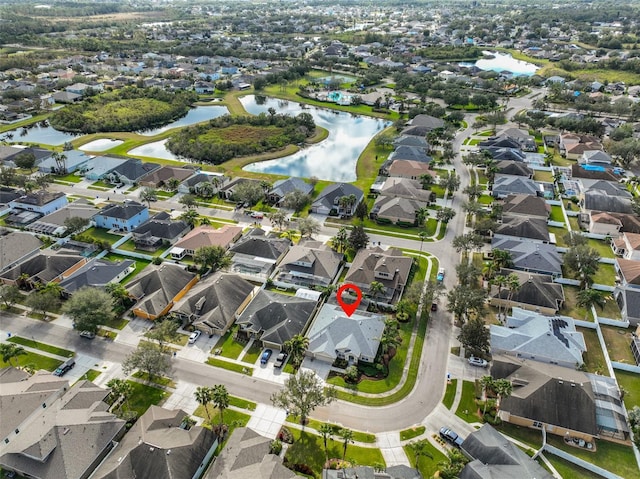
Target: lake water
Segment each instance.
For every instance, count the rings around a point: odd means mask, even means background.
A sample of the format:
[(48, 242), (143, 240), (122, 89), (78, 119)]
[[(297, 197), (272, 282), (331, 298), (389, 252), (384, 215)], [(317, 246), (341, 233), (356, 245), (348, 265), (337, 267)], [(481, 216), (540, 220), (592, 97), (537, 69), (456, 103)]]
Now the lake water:
[(128, 154), (136, 156), (141, 156), (164, 159), (171, 160), (186, 161), (176, 156), (167, 149), (165, 145), (167, 139), (150, 143), (128, 150)]
[(317, 125), (327, 129), (329, 133), (328, 137), (320, 143), (309, 146), (290, 156), (247, 165), (244, 169), (248, 171), (300, 177), (316, 177), (323, 180), (350, 182), (357, 180), (356, 167), (357, 159), (367, 145), (376, 134), (389, 125), (387, 121), (320, 108), (304, 106), (298, 103), (269, 98), (262, 104), (258, 104), (252, 94), (239, 99), (248, 112), (256, 115), (273, 108), (280, 113), (296, 115), (302, 112), (310, 113)]
[(25, 128), (19, 128), (6, 133), (12, 133), (14, 137), (8, 141), (13, 142), (26, 142), (58, 146), (81, 136), (59, 131), (50, 126), (44, 127), (37, 123), (36, 125), (27, 129)]
[(164, 132), (172, 128), (182, 127), (191, 125), (219, 117), (228, 113), (228, 109), (224, 106), (219, 105), (215, 106), (198, 106), (192, 109), (183, 117), (167, 125), (151, 130), (136, 132), (145, 136), (153, 136)]
[(492, 52), (486, 51), (482, 53), (494, 56), (494, 58), (488, 59), (483, 59), (479, 60), (474, 63), (461, 63), (460, 66), (472, 66), (474, 65), (483, 70), (500, 72), (504, 70), (511, 72), (516, 76), (532, 76), (539, 68), (539, 67), (531, 63), (515, 59), (508, 53)]
[(109, 139), (98, 139), (87, 143), (78, 148), (79, 150), (86, 151), (105, 151), (110, 149), (123, 143), (123, 140)]

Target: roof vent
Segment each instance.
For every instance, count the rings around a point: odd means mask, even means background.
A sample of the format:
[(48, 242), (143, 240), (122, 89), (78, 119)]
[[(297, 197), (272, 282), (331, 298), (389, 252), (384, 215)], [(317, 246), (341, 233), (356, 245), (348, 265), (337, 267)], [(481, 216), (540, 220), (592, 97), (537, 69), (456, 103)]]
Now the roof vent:
[(171, 449), (169, 449), (166, 451), (166, 455), (170, 455), (171, 451)]
[(150, 452), (154, 452), (155, 448), (154, 447), (150, 447), (149, 450)]

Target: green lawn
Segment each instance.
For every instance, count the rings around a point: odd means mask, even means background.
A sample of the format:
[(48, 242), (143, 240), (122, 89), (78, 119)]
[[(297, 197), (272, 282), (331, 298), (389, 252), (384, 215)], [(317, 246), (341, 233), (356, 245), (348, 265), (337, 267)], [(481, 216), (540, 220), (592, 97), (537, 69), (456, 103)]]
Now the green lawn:
[[(230, 425), (237, 421), (241, 422), (244, 427), (250, 418), (250, 415), (238, 411), (227, 409), (224, 410), (223, 417), (223, 423)], [(211, 404), (210, 403), (207, 407), (212, 422), (215, 423), (219, 422), (220, 411)], [(203, 405), (199, 405), (192, 415), (206, 419), (207, 419), (207, 414)]]
[(451, 379), (447, 384), (444, 397), (442, 401), (444, 405), (447, 409), (451, 409), (455, 398), (456, 389), (457, 385), (457, 379)]
[(251, 364), (255, 364), (260, 356), (262, 351), (261, 347), (258, 342), (254, 342), (244, 355), (241, 361)]
[[(621, 362), (629, 364), (636, 364), (630, 347), (631, 337), (631, 329), (620, 328), (612, 326), (607, 326), (601, 325), (601, 329), (610, 358), (613, 361)], [(640, 376), (638, 376), (638, 380), (640, 381)]]
[(551, 211), (550, 220), (553, 221), (560, 222), (564, 223), (565, 221), (563, 211), (561, 206), (560, 206), (555, 205), (551, 206)]
[(104, 229), (95, 227), (91, 227), (80, 234), (83, 236), (88, 236), (97, 240), (106, 241), (112, 244), (121, 239), (122, 237), (118, 235), (114, 235), (109, 233)]
[(606, 297), (604, 309), (597, 308), (597, 314), (607, 318), (621, 320), (622, 318), (620, 309), (615, 299), (614, 299), (612, 295)]
[(417, 426), (419, 427), (414, 427), (400, 431), (400, 440), (403, 441), (409, 440), (424, 434), (425, 430), (426, 430), (425, 426)]
[(591, 247), (597, 250), (601, 257), (608, 258), (614, 258), (615, 256), (609, 242), (601, 240), (593, 239), (589, 239), (587, 244)]
[(140, 371), (136, 371), (132, 376), (136, 378), (141, 379), (147, 382), (150, 382), (156, 385), (176, 389), (176, 384), (171, 378), (165, 377), (159, 377), (155, 376), (150, 379), (146, 372)]
[(552, 173), (548, 171), (535, 170), (533, 180), (538, 181), (552, 183), (554, 182), (554, 178)]
[(580, 289), (576, 286), (563, 285), (565, 300), (563, 307), (560, 311), (560, 315), (568, 316), (576, 319), (592, 321), (594, 320), (590, 310), (587, 315), (587, 311), (585, 308), (577, 306), (577, 295)]
[(600, 475), (591, 472), (550, 453), (546, 453), (545, 456), (558, 472), (563, 479), (601, 479)]
[(577, 217), (573, 216), (568, 216), (569, 221), (572, 231), (581, 231), (580, 225)]
[(431, 185), (429, 189), (434, 193), (435, 193), (437, 198), (444, 198), (445, 189), (442, 187), (438, 185)]
[(83, 379), (85, 379), (89, 381), (92, 381), (98, 377), (101, 373), (102, 372), (92, 369), (90, 369), (83, 377)]
[[(297, 429), (291, 429), (294, 439), (294, 443), (288, 447), (285, 457), (290, 464), (306, 464), (313, 470), (315, 479), (320, 479), (325, 461), (325, 455), (322, 437), (310, 433), (301, 431)], [(346, 453), (346, 460), (354, 464), (363, 465), (384, 465), (385, 463), (382, 455), (379, 449), (375, 448), (366, 448), (349, 444)], [(343, 447), (343, 443), (337, 438), (328, 441), (329, 458), (342, 458)]]
[[(337, 437), (339, 433), (343, 428), (339, 425), (335, 424), (325, 423), (309, 418), (305, 428), (313, 429), (320, 434), (320, 428), (325, 424), (329, 424), (332, 428), (334, 437)], [(357, 442), (368, 443), (372, 444), (376, 442), (376, 438), (375, 434), (363, 432), (352, 430), (353, 434), (353, 439)], [(300, 419), (290, 415), (286, 419), (287, 422), (295, 424), (299, 424), (298, 419)]]
[(80, 176), (73, 173), (69, 173), (69, 174), (62, 176), (55, 176), (54, 179), (58, 181), (61, 181), (71, 183), (78, 183), (82, 181), (84, 179)]
[(578, 327), (575, 329), (583, 334), (587, 348), (587, 350), (583, 355), (585, 371), (595, 373), (607, 376), (609, 375), (607, 369), (603, 351), (602, 350), (595, 330), (587, 328)]
[(150, 263), (150, 261), (136, 258), (129, 257), (122, 255), (114, 253), (108, 253), (104, 258), (110, 261), (120, 262), (124, 259), (132, 259), (135, 263), (135, 270), (123, 279), (121, 283), (125, 285), (144, 270)]
[[(172, 344), (181, 346), (185, 346), (187, 344), (189, 337), (188, 335), (180, 333), (177, 333), (175, 338), (165, 343), (166, 344)], [(145, 337), (149, 337), (150, 330), (144, 334)]]
[(610, 264), (600, 263), (598, 269), (598, 270), (592, 279), (595, 284), (601, 284), (605, 285), (614, 286), (615, 284), (615, 278), (616, 274), (614, 265)]
[(425, 448), (431, 457), (427, 456), (419, 457), (417, 467), (416, 464), (416, 459), (413, 452), (409, 446), (404, 446), (405, 452), (409, 460), (411, 466), (417, 468), (421, 474), (423, 478), (427, 479), (433, 477), (439, 469), (439, 464), (446, 461), (447, 459), (445, 455), (428, 441), (424, 440), (426, 444)]
[[(400, 335), (402, 341), (389, 365), (389, 373), (386, 378), (378, 380), (361, 380), (354, 389), (360, 392), (371, 393), (380, 393), (388, 391), (394, 388), (400, 381), (404, 367), (413, 326), (413, 322), (399, 323), (400, 327)], [(335, 376), (327, 380), (328, 383), (346, 388), (353, 388), (353, 385), (347, 384), (341, 376)]]
[(215, 367), (218, 367), (243, 374), (246, 374), (250, 376), (253, 374), (253, 368), (239, 364), (220, 359), (216, 357), (210, 357), (205, 363)]
[(239, 327), (235, 326), (228, 330), (219, 340), (215, 345), (214, 349), (221, 349), (220, 355), (227, 358), (233, 359), (237, 359), (244, 348), (245, 345), (241, 343), (235, 341), (234, 337)]
[(478, 422), (480, 419), (477, 413), (478, 407), (476, 403), (476, 392), (475, 383), (470, 381), (463, 381), (462, 392), (462, 396), (458, 407), (456, 411), (456, 415), (467, 422)]
[(483, 205), (491, 205), (494, 200), (494, 198), (490, 195), (482, 194), (478, 199), (478, 203), (482, 204)]
[(252, 411), (256, 409), (257, 405), (255, 402), (242, 398), (234, 396), (229, 396), (229, 403), (230, 405), (238, 408), (245, 409)]
[(555, 234), (557, 246), (566, 247), (567, 245), (563, 238), (568, 232), (568, 230), (564, 228), (549, 226), (547, 228), (549, 232), (550, 233)]
[(144, 414), (151, 405), (161, 405), (169, 394), (164, 391), (152, 386), (142, 384), (132, 381), (127, 381), (127, 383), (131, 385), (133, 392), (128, 401), (130, 409), (135, 411), (139, 417)]
[(156, 257), (161, 255), (168, 248), (160, 248), (155, 251), (149, 251), (137, 249), (133, 240), (131, 239), (117, 247), (120, 250), (134, 252), (151, 256)]
[(66, 357), (72, 357), (76, 354), (72, 351), (36, 341), (34, 340), (21, 337), (17, 336), (13, 336), (6, 341), (33, 348), (56, 355)]
[(21, 355), (11, 361), (13, 362), (4, 362), (0, 357), (0, 368), (11, 366), (16, 366), (33, 368), (35, 371), (42, 369), (49, 371), (54, 371), (63, 362), (61, 361), (50, 357), (27, 351), (25, 355)]
[(619, 386), (623, 388), (626, 392), (624, 396), (624, 402), (627, 409), (631, 409), (635, 406), (640, 407), (640, 375), (633, 373), (624, 371), (616, 370), (615, 373)]

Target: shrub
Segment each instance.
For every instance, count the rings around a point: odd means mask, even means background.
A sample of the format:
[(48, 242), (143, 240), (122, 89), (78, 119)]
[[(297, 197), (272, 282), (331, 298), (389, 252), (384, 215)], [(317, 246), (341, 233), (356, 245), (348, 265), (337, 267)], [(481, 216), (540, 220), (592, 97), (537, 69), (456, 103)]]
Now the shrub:
[(295, 441), (291, 432), (288, 428), (283, 426), (280, 430), (279, 435), (278, 433), (277, 439), (281, 441), (286, 443), (291, 444)]
[(298, 463), (297, 463), (292, 466), (294, 471), (297, 472), (310, 476), (314, 477), (314, 472), (312, 468), (306, 464)]
[(270, 454), (278, 455), (281, 453), (283, 446), (281, 441), (277, 439), (276, 439), (271, 442), (270, 447)]

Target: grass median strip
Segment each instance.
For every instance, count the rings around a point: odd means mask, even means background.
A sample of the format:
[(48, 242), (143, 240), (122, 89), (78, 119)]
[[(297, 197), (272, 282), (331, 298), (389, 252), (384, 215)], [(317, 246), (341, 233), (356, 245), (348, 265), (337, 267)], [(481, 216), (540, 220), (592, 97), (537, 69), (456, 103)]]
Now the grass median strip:
[(240, 364), (235, 363), (228, 361), (223, 360), (215, 357), (210, 357), (206, 362), (206, 364), (216, 367), (218, 367), (243, 374), (247, 375), (252, 376), (253, 372), (253, 368)]
[(425, 430), (426, 430), (425, 426), (418, 426), (414, 427), (400, 431), (400, 440), (403, 441), (409, 440), (424, 434)]
[[(328, 424), (333, 429), (332, 435), (335, 437), (339, 437), (340, 431), (343, 429), (341, 425), (326, 423), (311, 419), (308, 419), (305, 428), (313, 429), (319, 434), (320, 429), (324, 424)], [(366, 443), (376, 443), (376, 435), (371, 433), (352, 430), (353, 434), (353, 440), (357, 442)], [(285, 419), (290, 423), (299, 425), (297, 418), (290, 415)]]
[(56, 355), (66, 357), (73, 357), (75, 353), (72, 351), (44, 343), (39, 342), (34, 340), (25, 338), (18, 336), (11, 336), (7, 341), (24, 346), (33, 348)]

